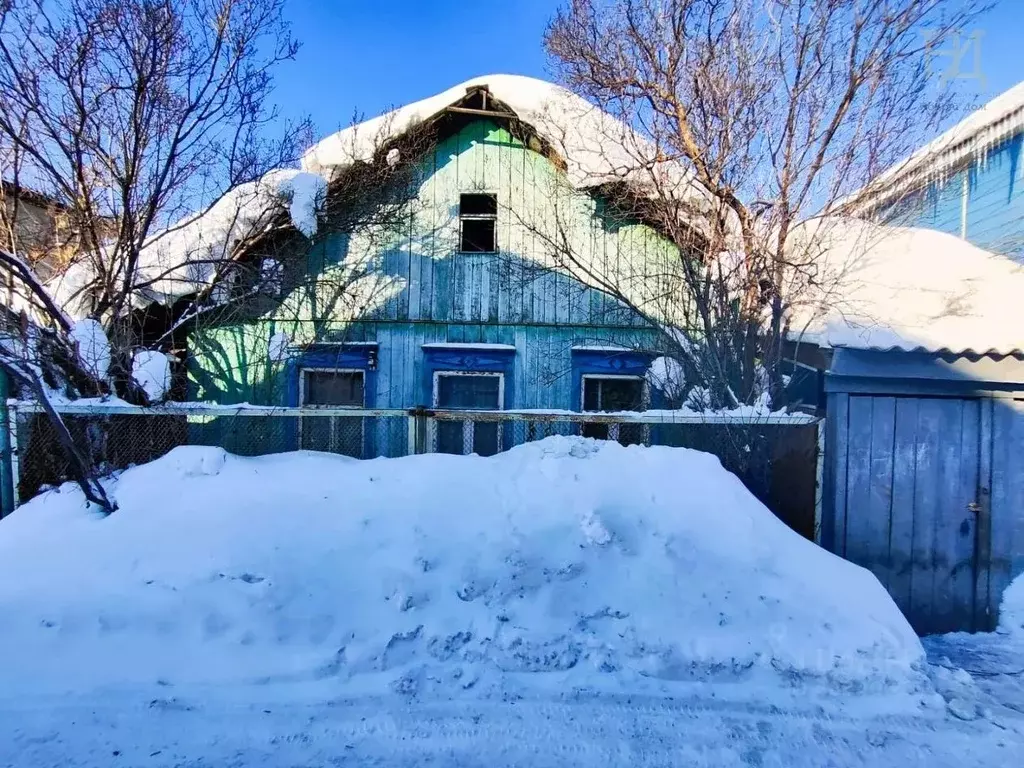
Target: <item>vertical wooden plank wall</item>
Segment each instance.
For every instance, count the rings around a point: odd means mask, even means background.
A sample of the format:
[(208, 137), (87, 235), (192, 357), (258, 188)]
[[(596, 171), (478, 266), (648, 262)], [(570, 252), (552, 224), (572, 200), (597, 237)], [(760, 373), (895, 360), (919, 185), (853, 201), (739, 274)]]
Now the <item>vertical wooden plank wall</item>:
[(954, 446), (957, 450), (957, 463), (949, 468), (949, 482), (955, 482), (956, 486), (951, 501), (952, 513), (945, 518), (947, 523), (941, 531), (940, 551), (948, 551), (951, 556), (948, 581), (942, 594), (948, 598), (941, 623), (946, 626), (973, 626), (976, 612), (976, 576), (978, 568), (977, 551), (979, 528), (979, 513), (974, 511), (979, 501), (981, 487), (980, 466), (981, 400), (958, 400), (960, 415), (960, 443)]
[(920, 226), (947, 232), (988, 250), (1005, 251), (1008, 245), (1019, 241), (1024, 210), (1024, 185), (1020, 184), (1021, 155), (1024, 150), (1024, 133), (1018, 133), (988, 150), (970, 164), (945, 178), (934, 182), (916, 198), (894, 206), (887, 218), (890, 222), (906, 226)]
[(963, 398), (900, 397), (830, 394), (827, 446), (829, 504), (823, 522), (823, 544), (833, 551), (873, 571), (920, 633), (991, 629), (994, 613), (990, 602), (1024, 566), (1024, 476), (1014, 464), (1024, 452), (1024, 413), (1020, 402)]
[(845, 556), (846, 526), (847, 471), (848, 465), (847, 455), (848, 447), (849, 404), (850, 396), (846, 394), (830, 394), (827, 403), (826, 445), (825, 449), (827, 462), (825, 504), (822, 523), (822, 543), (825, 548), (841, 556)]
[(914, 510), (914, 499), (916, 491), (915, 467), (917, 454), (918, 399), (898, 398), (895, 404), (893, 462), (889, 540), (889, 592), (900, 607), (910, 605), (913, 584), (914, 554), (913, 550), (915, 521)]
[[(399, 237), (380, 254), (380, 269), (403, 287), (356, 319), (331, 314), (315, 291), (306, 291), (301, 300), (286, 301), (291, 316), (270, 317), (204, 332), (207, 342), (216, 335), (217, 344), (192, 344), (197, 357), (191, 363), (203, 381), (193, 389), (195, 397), (223, 402), (279, 403), (282, 390), (260, 386), (267, 373), (250, 362), (252, 351), (267, 347), (270, 336), (285, 325), (310, 325), (294, 335), (307, 341), (330, 336), (379, 344), (376, 407), (408, 407), (425, 403), (421, 344), (435, 342), (515, 344), (515, 407), (579, 408), (578, 394), (570, 391), (571, 346), (580, 345), (656, 346), (658, 336), (643, 320), (602, 293), (557, 270), (540, 237), (520, 223), (527, 220), (538, 226), (553, 226), (555, 202), (562, 213), (572, 211), (571, 228), (578, 236), (578, 251), (600, 265), (610, 260), (621, 265), (623, 282), (640, 275), (652, 243), (651, 230), (639, 225), (610, 227), (598, 217), (596, 201), (568, 190), (560, 173), (547, 158), (526, 148), (505, 129), (488, 120), (477, 120), (439, 142), (423, 169), (419, 196)], [(493, 192), (498, 196), (497, 254), (459, 253), (459, 195), (465, 192)], [(342, 260), (309, 257), (311, 270)], [(324, 252), (342, 247), (330, 238), (311, 250)], [(212, 366), (223, 373), (217, 376), (201, 375)], [(656, 257), (668, 258), (663, 248)]]
[(995, 616), (1002, 593), (1013, 579), (1024, 571), (1024, 467), (1021, 462), (1024, 455), (1024, 399), (1002, 399), (993, 401), (992, 436), (991, 538), (990, 569), (988, 591), (990, 609)]
[(998, 604), (994, 605), (990, 593), (990, 580), (992, 555), (993, 471), (994, 448), (993, 443), (993, 415), (995, 400), (987, 399), (980, 402), (979, 435), (979, 503), (981, 508), (977, 525), (977, 564), (975, 592), (975, 608), (974, 627), (979, 628), (990, 629), (994, 628), (998, 611)]

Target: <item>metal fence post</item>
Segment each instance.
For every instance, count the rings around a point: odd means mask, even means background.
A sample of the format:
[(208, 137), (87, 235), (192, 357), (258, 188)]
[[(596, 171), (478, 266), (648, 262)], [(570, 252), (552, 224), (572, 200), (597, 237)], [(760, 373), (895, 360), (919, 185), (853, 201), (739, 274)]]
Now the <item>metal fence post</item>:
[(422, 454), (427, 452), (427, 435), (428, 411), (422, 406), (418, 406), (408, 411), (408, 451), (409, 455), (415, 455)]
[(816, 544), (821, 545), (821, 529), (824, 494), (824, 472), (826, 456), (825, 426), (827, 422), (822, 418), (816, 422), (816, 449), (815, 488), (814, 531), (814, 540)]
[(15, 408), (7, 405), (8, 394), (7, 377), (5, 372), (0, 371), (0, 517), (10, 514), (17, 505), (17, 477), (15, 473), (15, 466), (17, 445)]

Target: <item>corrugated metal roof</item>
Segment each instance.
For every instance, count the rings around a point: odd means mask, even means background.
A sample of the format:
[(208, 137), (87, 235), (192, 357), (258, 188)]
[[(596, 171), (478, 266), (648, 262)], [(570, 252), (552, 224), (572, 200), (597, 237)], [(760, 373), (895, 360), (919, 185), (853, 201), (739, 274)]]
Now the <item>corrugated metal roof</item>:
[(878, 352), (893, 352), (922, 353), (939, 356), (960, 357), (971, 359), (978, 359), (985, 357), (998, 359), (1013, 358), (1024, 360), (1024, 349), (1018, 348), (1003, 350), (993, 348), (978, 350), (972, 348), (954, 349), (947, 347), (933, 347), (918, 345), (860, 346), (836, 343), (831, 346), (836, 349), (846, 348)]
[(835, 351), (828, 375), (830, 391), (853, 391), (858, 382), (884, 380), (898, 383), (904, 393), (923, 392), (930, 387), (940, 386), (947, 390), (982, 391), (986, 390), (1016, 392), (1024, 390), (1024, 358), (1010, 355), (973, 355), (892, 349), (887, 350), (842, 348)]

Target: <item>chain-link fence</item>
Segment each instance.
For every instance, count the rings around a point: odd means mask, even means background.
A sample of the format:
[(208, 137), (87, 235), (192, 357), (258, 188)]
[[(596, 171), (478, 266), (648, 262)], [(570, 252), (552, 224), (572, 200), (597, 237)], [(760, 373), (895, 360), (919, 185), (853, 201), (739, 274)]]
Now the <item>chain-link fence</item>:
[[(264, 408), (180, 404), (151, 408), (116, 405), (58, 405), (61, 417), (87, 460), (102, 475), (155, 459), (180, 445), (219, 446), (236, 455), (254, 456), (296, 450), (325, 451), (359, 458), (394, 457), (433, 452), (490, 455), (554, 435), (573, 435), (617, 441), (622, 444), (685, 447), (714, 453), (752, 492), (794, 529), (812, 539), (815, 535), (821, 469), (818, 422), (798, 414), (739, 418), (731, 415), (697, 415), (666, 411), (609, 414), (535, 411), (397, 410), (333, 408)], [(18, 500), (22, 502), (71, 478), (70, 468), (48, 417), (37, 404), (21, 404), (10, 407), (12, 470)]]

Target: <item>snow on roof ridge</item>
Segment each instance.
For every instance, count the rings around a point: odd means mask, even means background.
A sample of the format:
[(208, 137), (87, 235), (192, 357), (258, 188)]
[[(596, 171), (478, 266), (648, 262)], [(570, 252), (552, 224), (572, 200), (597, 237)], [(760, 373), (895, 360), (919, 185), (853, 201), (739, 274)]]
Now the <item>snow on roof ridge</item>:
[(846, 198), (853, 201), (863, 198), (868, 206), (892, 197), (909, 188), (923, 176), (926, 180), (943, 179), (946, 171), (967, 156), (979, 156), (1014, 132), (1024, 129), (1024, 80), (993, 98), (952, 127), (876, 177), (864, 187)]
[[(371, 158), (383, 139), (399, 136), (419, 122), (429, 119), (464, 98), (471, 89), (485, 87), (494, 98), (508, 107), (522, 121), (530, 125), (565, 160), (570, 181), (578, 188), (589, 188), (603, 183), (631, 179), (640, 167), (659, 165), (657, 148), (624, 122), (563, 87), (547, 81), (523, 75), (489, 74), (468, 79), (434, 95), (405, 105), (327, 136), (305, 152), (300, 162), (303, 170), (327, 174), (331, 168)], [(662, 164), (659, 169), (667, 172), (685, 189), (692, 187), (690, 175)]]
[[(681, 165), (660, 159), (657, 148), (625, 123), (559, 85), (525, 75), (489, 74), (465, 80), (435, 95), (398, 108), (325, 137), (302, 154), (301, 169), (274, 169), (259, 179), (231, 188), (205, 212), (192, 214), (149, 238), (140, 255), (137, 301), (145, 305), (153, 301), (166, 303), (206, 287), (215, 278), (218, 264), (231, 257), (232, 243), (260, 233), (282, 212), (289, 212), (293, 226), (310, 238), (316, 231), (318, 206), (336, 169), (361, 161), (371, 161), (382, 143), (403, 133), (465, 98), (471, 90), (486, 87), (490, 94), (536, 131), (565, 162), (570, 185), (582, 190), (612, 181), (649, 182), (643, 174), (657, 172), (662, 189), (673, 185), (678, 194), (699, 205), (706, 197)], [(66, 306), (91, 279), (89, 260), (82, 260), (56, 279), (52, 287)]]
[[(346, 147), (343, 143), (355, 139), (357, 132), (372, 133), (371, 140), (376, 137), (380, 129), (387, 128), (390, 134), (398, 135), (416, 123), (427, 119), (465, 97), (468, 91), (476, 87), (486, 86), (489, 90), (492, 82), (501, 84), (504, 92), (504, 85), (516, 83), (526, 86), (535, 94), (543, 90), (552, 91), (559, 87), (546, 81), (522, 75), (492, 74), (474, 77), (450, 87), (436, 94), (386, 111), (379, 115), (326, 136), (303, 153), (300, 163), (303, 169), (321, 173), (324, 168), (350, 163), (354, 159), (363, 159), (363, 154), (357, 150), (369, 150), (367, 146)], [(392, 124), (386, 125), (390, 119)]]

